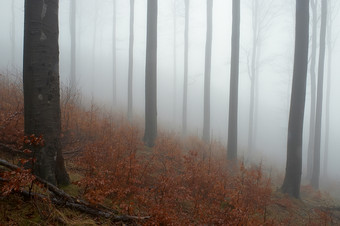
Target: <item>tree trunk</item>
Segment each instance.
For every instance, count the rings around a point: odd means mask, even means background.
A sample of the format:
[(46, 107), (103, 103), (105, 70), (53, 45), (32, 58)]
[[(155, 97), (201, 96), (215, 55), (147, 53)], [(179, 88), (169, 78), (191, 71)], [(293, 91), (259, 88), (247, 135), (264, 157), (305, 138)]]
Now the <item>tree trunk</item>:
[(332, 25), (333, 27), (332, 15), (331, 0), (329, 0), (328, 9), (329, 9), (328, 13), (327, 30), (327, 53), (328, 51), (327, 58), (327, 78), (326, 99), (325, 120), (325, 143), (324, 162), (323, 167), (324, 171), (323, 172), (324, 176), (327, 176), (328, 172), (328, 163), (329, 141), (330, 119), (330, 95), (331, 87), (332, 65), (332, 55), (333, 51), (332, 38)]
[(12, 16), (11, 21), (11, 35), (10, 33), (11, 41), (11, 59), (12, 69), (15, 69), (16, 62), (15, 61), (16, 40), (16, 36), (15, 35), (16, 31), (15, 8), (15, 0), (12, 0), (11, 9), (12, 13), (11, 11)]
[(132, 87), (133, 77), (133, 61), (134, 35), (134, 0), (130, 0), (130, 28), (129, 47), (129, 58), (128, 77), (128, 119), (131, 123), (132, 118), (132, 114), (133, 98), (133, 91)]
[(302, 145), (303, 125), (305, 101), (308, 57), (309, 26), (309, 0), (296, 0), (296, 16), (295, 39), (294, 67), (293, 72), (293, 77), (291, 99), (287, 141), (287, 156), (285, 178), (281, 188), (282, 192), (287, 193), (294, 197), (299, 198), (300, 194), (301, 173), (302, 167)]
[(254, 145), (254, 122), (255, 94), (256, 96), (255, 89), (257, 77), (257, 68), (256, 70), (257, 64), (257, 59), (258, 37), (258, 0), (253, 0), (252, 14), (252, 30), (253, 34), (252, 47), (251, 71), (250, 78), (250, 83), (251, 87), (250, 92), (250, 102), (249, 117), (248, 144), (248, 155), (251, 155), (253, 151)]
[(313, 166), (311, 184), (315, 189), (319, 189), (320, 165), (320, 157), (321, 135), (322, 114), (323, 102), (323, 83), (324, 71), (325, 49), (326, 34), (327, 16), (327, 0), (322, 0), (321, 5), (321, 20), (320, 43), (319, 63), (318, 68), (318, 78), (317, 95), (315, 127), (314, 147), (313, 162)]
[(173, 80), (173, 87), (174, 91), (173, 96), (173, 118), (174, 128), (176, 128), (177, 122), (176, 118), (177, 108), (177, 53), (177, 29), (176, 12), (177, 8), (176, 4), (176, 0), (174, 0), (173, 17), (173, 31), (174, 29), (173, 38)]
[(310, 179), (312, 175), (313, 163), (314, 140), (315, 126), (315, 111), (316, 99), (315, 101), (316, 93), (316, 76), (315, 67), (316, 57), (317, 35), (317, 23), (318, 19), (317, 14), (317, 5), (315, 1), (316, 0), (311, 0), (312, 18), (312, 36), (311, 43), (312, 41), (311, 58), (310, 68), (311, 88), (311, 102), (310, 115), (310, 119), (309, 126), (310, 124), (309, 135), (308, 149), (307, 160), (307, 178)]
[(95, 0), (95, 7), (94, 21), (94, 25), (93, 23), (94, 28), (92, 42), (92, 60), (91, 84), (91, 96), (92, 98), (91, 105), (93, 105), (94, 96), (95, 92), (95, 77), (96, 69), (95, 71), (96, 62), (95, 64), (96, 56), (96, 46), (97, 28), (98, 8), (98, 0)]
[(231, 59), (230, 80), (230, 84), (229, 107), (229, 113), (228, 134), (227, 156), (228, 160), (236, 161), (237, 156), (237, 131), (238, 109), (238, 88), (239, 66), (239, 52), (240, 30), (240, 0), (233, 0), (232, 5), (232, 35), (231, 46), (232, 44), (231, 53)]
[(145, 125), (144, 142), (146, 146), (150, 147), (154, 146), (157, 135), (157, 12), (158, 8), (157, 4), (157, 0), (148, 0), (147, 5), (147, 36), (146, 57), (145, 80)]
[(71, 52), (70, 71), (70, 87), (73, 92), (76, 90), (76, 0), (70, 0), (70, 24), (71, 48)]
[(206, 39), (205, 60), (205, 69), (204, 90), (204, 111), (203, 132), (203, 140), (207, 143), (211, 142), (210, 141), (210, 91), (211, 69), (211, 59), (212, 37), (212, 18), (213, 0), (207, 0), (207, 24)]
[(113, 67), (113, 88), (112, 86), (113, 94), (113, 107), (116, 107), (117, 105), (117, 90), (116, 92), (117, 87), (116, 83), (117, 83), (116, 79), (117, 80), (116, 59), (116, 16), (117, 12), (116, 5), (116, 0), (113, 0), (113, 19), (112, 38), (112, 47)]
[(185, 2), (185, 19), (184, 38), (184, 74), (183, 93), (183, 103), (182, 122), (182, 134), (185, 135), (186, 135), (187, 131), (187, 99), (188, 79), (188, 32), (189, 26), (188, 28), (189, 22), (189, 0), (184, 0)]
[[(59, 0), (25, 0), (25, 6), (24, 50), (23, 74), (24, 92), (24, 102), (25, 134), (27, 136), (34, 134), (38, 136), (42, 135), (45, 143), (44, 147), (35, 147), (34, 154), (37, 160), (34, 166), (34, 173), (40, 177), (54, 184), (68, 182), (70, 182), (63, 163), (61, 167), (61, 158), (62, 158), (60, 138), (61, 129), (60, 112), (59, 70), (59, 52), (58, 37), (59, 33), (58, 22), (58, 10)], [(60, 161), (56, 163), (56, 158)]]

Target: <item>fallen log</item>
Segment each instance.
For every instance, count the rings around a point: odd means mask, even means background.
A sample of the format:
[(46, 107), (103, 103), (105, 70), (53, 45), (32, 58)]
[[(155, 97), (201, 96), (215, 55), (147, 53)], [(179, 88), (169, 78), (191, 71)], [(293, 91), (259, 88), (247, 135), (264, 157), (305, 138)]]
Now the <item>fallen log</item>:
[[(45, 186), (52, 194), (50, 198), (51, 202), (57, 205), (60, 205), (77, 210), (94, 216), (102, 217), (111, 219), (113, 221), (121, 221), (126, 222), (140, 220), (145, 220), (150, 218), (149, 216), (143, 217), (134, 216), (126, 215), (117, 215), (118, 211), (106, 207), (101, 205), (95, 205), (97, 206), (92, 205), (85, 201), (74, 197), (68, 194), (54, 185), (36, 176), (36, 181)], [(0, 165), (12, 170), (17, 170), (21, 168), (19, 167), (6, 161), (7, 160), (0, 159)], [(41, 198), (48, 198), (48, 196), (41, 194), (30, 194), (36, 197)], [(29, 192), (22, 190), (21, 193), (26, 196), (30, 196)], [(4, 179), (2, 182), (6, 182)]]

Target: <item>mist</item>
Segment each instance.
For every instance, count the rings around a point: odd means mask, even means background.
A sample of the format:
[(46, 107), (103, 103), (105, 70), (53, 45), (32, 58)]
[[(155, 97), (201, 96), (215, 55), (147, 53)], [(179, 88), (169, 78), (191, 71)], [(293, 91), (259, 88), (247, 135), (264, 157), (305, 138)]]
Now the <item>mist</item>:
[[(262, 33), (260, 43), (261, 51), (258, 70), (258, 113), (254, 120), (256, 124), (254, 158), (257, 163), (262, 161), (265, 165), (274, 167), (283, 172), (285, 168), (287, 144), (288, 119), (292, 81), (294, 48), (295, 8), (295, 1), (278, 0), (274, 1), (264, 1), (263, 15), (268, 23)], [(83, 97), (84, 103), (90, 104), (91, 100), (108, 110), (127, 114), (127, 104), (129, 36), (129, 1), (117, 0), (116, 34), (117, 74), (117, 106), (113, 107), (112, 52), (112, 34), (113, 8), (111, 0), (77, 0), (76, 17), (76, 85)], [(173, 0), (163, 0), (158, 2), (158, 16), (157, 115), (160, 130), (181, 134), (181, 117), (183, 96), (184, 40), (184, 1), (177, 0), (176, 21), (176, 71), (174, 72), (173, 41), (174, 37), (173, 20)], [(229, 94), (231, 37), (231, 18), (232, 12), (231, 1), (214, 0), (213, 11), (213, 23), (211, 67), (211, 138), (226, 145), (227, 141)], [(206, 0), (195, 0), (190, 2), (189, 26), (188, 73), (188, 133), (201, 138), (203, 126), (203, 104), (206, 19)], [(24, 13), (24, 0), (4, 0), (0, 4), (0, 29), (4, 32), (0, 37), (0, 73), (22, 73)], [(240, 58), (238, 120), (238, 157), (247, 155), (249, 100), (250, 93), (249, 58), (251, 53), (252, 33), (251, 0), (243, 0), (241, 5)], [(340, 181), (339, 149), (340, 119), (337, 115), (340, 111), (340, 106), (337, 101), (340, 96), (340, 91), (336, 88), (340, 81), (340, 65), (335, 62), (340, 58), (340, 43), (338, 39), (340, 28), (339, 1), (333, 1), (334, 6), (333, 33), (334, 38), (333, 65), (331, 69), (330, 119), (329, 156), (328, 177), (335, 181)], [(143, 119), (145, 102), (146, 8), (147, 0), (136, 0), (134, 19), (133, 116), (135, 121)], [(60, 76), (63, 86), (69, 85), (70, 71), (70, 53), (69, 0), (60, 0), (59, 17)], [(310, 78), (308, 74), (304, 124), (303, 155), (303, 178), (306, 167), (310, 108)], [(324, 132), (322, 132), (321, 147), (321, 163), (323, 163), (324, 145)], [(14, 2), (14, 23), (12, 19), (12, 1)], [(325, 67), (325, 84), (327, 81), (327, 67)], [(13, 27), (15, 36), (10, 32)], [(15, 45), (13, 53), (12, 40)]]

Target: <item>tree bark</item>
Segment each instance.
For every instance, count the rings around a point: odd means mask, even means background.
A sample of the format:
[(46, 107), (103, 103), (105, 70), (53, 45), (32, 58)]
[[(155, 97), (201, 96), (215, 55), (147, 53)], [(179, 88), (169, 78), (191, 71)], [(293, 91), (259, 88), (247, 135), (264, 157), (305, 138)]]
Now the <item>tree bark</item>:
[[(62, 156), (60, 138), (61, 129), (60, 112), (59, 68), (59, 53), (58, 36), (59, 32), (58, 23), (58, 10), (59, 0), (25, 0), (25, 7), (24, 49), (23, 75), (24, 101), (25, 135), (29, 136), (33, 134), (37, 136), (42, 135), (45, 143), (44, 147), (36, 147), (34, 151), (37, 159), (34, 170), (35, 174), (53, 184), (62, 183), (69, 180), (68, 176), (64, 167), (61, 163)], [(59, 178), (62, 174), (64, 178)], [(55, 160), (58, 159), (58, 164)]]
[(211, 142), (210, 141), (210, 91), (211, 69), (211, 59), (212, 37), (212, 18), (213, 0), (207, 0), (207, 24), (206, 39), (205, 60), (205, 68), (204, 89), (204, 110), (203, 131), (203, 140), (207, 143)]
[(153, 147), (157, 136), (157, 12), (158, 8), (157, 4), (157, 0), (148, 0), (147, 5), (147, 36), (146, 57), (145, 80), (145, 124), (144, 143), (149, 147)]
[(113, 107), (116, 107), (117, 105), (117, 93), (116, 88), (117, 90), (117, 84), (116, 86), (117, 80), (116, 59), (116, 16), (117, 12), (116, 5), (116, 0), (113, 0), (113, 19), (112, 38), (112, 47), (113, 67), (113, 87)]
[(309, 179), (312, 177), (313, 161), (314, 142), (315, 124), (315, 118), (316, 98), (315, 100), (316, 94), (316, 74), (315, 70), (316, 58), (317, 34), (317, 23), (318, 19), (317, 12), (317, 5), (315, 1), (316, 0), (311, 0), (312, 18), (312, 37), (311, 42), (312, 42), (310, 70), (311, 86), (311, 100), (310, 115), (310, 119), (309, 126), (310, 124), (309, 135), (308, 149), (307, 158), (307, 178)]
[(185, 4), (185, 19), (184, 38), (184, 74), (183, 93), (183, 103), (182, 122), (182, 134), (185, 135), (186, 135), (187, 131), (187, 99), (188, 79), (188, 37), (189, 25), (189, 0), (184, 0)]
[(174, 0), (173, 13), (173, 31), (174, 29), (173, 38), (173, 80), (173, 87), (174, 91), (173, 96), (173, 118), (174, 128), (176, 128), (177, 122), (177, 116), (176, 118), (177, 110), (177, 29), (176, 12), (177, 8), (176, 4), (176, 0)]
[(231, 59), (230, 80), (230, 84), (229, 107), (229, 116), (228, 131), (228, 135), (227, 156), (228, 160), (236, 161), (237, 155), (237, 131), (238, 109), (238, 88), (239, 66), (239, 52), (240, 30), (240, 0), (233, 0), (232, 5), (232, 35), (231, 46), (232, 44), (231, 53)]
[(298, 198), (300, 197), (300, 188), (302, 164), (302, 145), (303, 125), (305, 101), (308, 57), (309, 26), (309, 0), (296, 0), (296, 15), (295, 38), (295, 45), (294, 62), (293, 77), (291, 99), (287, 141), (287, 154), (285, 178), (281, 188), (282, 192), (287, 193), (292, 196)]
[(130, 0), (130, 28), (129, 47), (129, 58), (128, 77), (128, 119), (131, 123), (132, 117), (133, 97), (133, 91), (132, 87), (133, 77), (133, 58), (134, 38), (134, 0)]
[(316, 109), (315, 130), (314, 145), (313, 162), (313, 166), (311, 184), (314, 189), (319, 189), (320, 165), (320, 157), (321, 135), (322, 116), (323, 102), (323, 82), (324, 72), (325, 50), (326, 35), (327, 17), (327, 0), (322, 0), (321, 5), (321, 20), (320, 43), (320, 51), (319, 55), (318, 74), (317, 98)]
[(72, 92), (75, 92), (76, 88), (76, 0), (70, 0), (70, 24), (71, 50), (70, 72), (70, 88)]
[(11, 9), (11, 31), (10, 35), (11, 39), (11, 59), (12, 69), (15, 69), (15, 67), (16, 61), (15, 63), (16, 55), (15, 53), (16, 49), (16, 37), (15, 32), (16, 34), (16, 28), (15, 5), (16, 0), (12, 0)]

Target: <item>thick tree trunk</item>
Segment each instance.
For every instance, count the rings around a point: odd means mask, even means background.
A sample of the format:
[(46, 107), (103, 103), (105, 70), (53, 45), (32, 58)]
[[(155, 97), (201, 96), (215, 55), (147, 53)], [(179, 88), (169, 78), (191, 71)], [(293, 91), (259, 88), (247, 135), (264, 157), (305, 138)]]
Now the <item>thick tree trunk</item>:
[(227, 152), (227, 156), (228, 160), (236, 161), (237, 155), (237, 135), (238, 105), (238, 88), (239, 66), (239, 52), (240, 30), (240, 0), (233, 0), (232, 5), (232, 35), (231, 46), (232, 44), (231, 53), (231, 58), (230, 81), (230, 87), (229, 104), (228, 139)]
[[(38, 147), (34, 150), (37, 160), (35, 164), (34, 173), (40, 177), (54, 184), (69, 182), (68, 176), (63, 165), (61, 167), (61, 160), (56, 165), (56, 159), (62, 158), (60, 138), (61, 129), (60, 112), (59, 70), (59, 53), (58, 36), (59, 32), (58, 23), (58, 10), (59, 0), (25, 0), (25, 7), (24, 51), (23, 75), (24, 91), (24, 106), (25, 128), (25, 135), (29, 135), (34, 134), (38, 136), (42, 135), (45, 143), (44, 147)], [(60, 178), (61, 174), (64, 178)]]
[(319, 55), (318, 74), (317, 100), (316, 107), (315, 131), (314, 143), (313, 166), (311, 184), (315, 189), (319, 189), (320, 165), (320, 157), (321, 135), (322, 116), (323, 102), (323, 82), (324, 72), (325, 50), (326, 35), (327, 15), (327, 0), (322, 0), (321, 9), (321, 20), (320, 43), (320, 51)]
[(211, 69), (211, 59), (212, 37), (212, 16), (213, 0), (207, 0), (207, 24), (206, 39), (205, 60), (205, 69), (204, 90), (204, 111), (203, 132), (203, 139), (206, 143), (210, 142), (210, 91)]
[(303, 125), (305, 101), (308, 57), (309, 26), (309, 0), (296, 0), (296, 16), (295, 39), (294, 67), (290, 109), (288, 129), (286, 170), (283, 184), (281, 188), (282, 192), (287, 193), (294, 197), (299, 198), (300, 194), (301, 173), (302, 167), (302, 145)]
[(184, 0), (185, 2), (185, 19), (184, 38), (184, 74), (183, 93), (183, 103), (182, 122), (182, 134), (185, 135), (186, 135), (187, 131), (187, 99), (188, 79), (188, 32), (189, 26), (188, 28), (189, 22), (189, 0)]
[(317, 33), (317, 23), (318, 19), (317, 14), (317, 5), (315, 1), (316, 0), (311, 0), (312, 18), (312, 37), (311, 42), (312, 42), (310, 70), (311, 86), (311, 102), (310, 115), (310, 119), (309, 126), (310, 124), (309, 135), (308, 149), (307, 158), (307, 178), (309, 179), (312, 177), (313, 161), (314, 142), (315, 124), (315, 116), (316, 98), (315, 100), (316, 94), (316, 74), (315, 69), (316, 59), (316, 55)]
[(117, 78), (116, 61), (116, 16), (117, 12), (116, 5), (116, 0), (113, 0), (113, 19), (112, 38), (112, 47), (113, 67), (113, 88), (112, 86), (113, 94), (113, 107), (116, 107), (117, 105), (117, 90), (116, 92), (117, 87), (116, 82)]
[(132, 119), (133, 98), (133, 91), (132, 87), (133, 77), (133, 58), (134, 38), (134, 0), (130, 0), (130, 28), (129, 47), (129, 58), (128, 77), (128, 120), (131, 121)]
[(147, 38), (146, 57), (145, 80), (145, 124), (144, 143), (149, 147), (153, 147), (157, 136), (157, 10), (158, 12), (157, 0), (148, 0), (147, 5)]
[(70, 0), (70, 25), (71, 47), (71, 51), (70, 72), (70, 87), (73, 92), (76, 90), (76, 0)]

